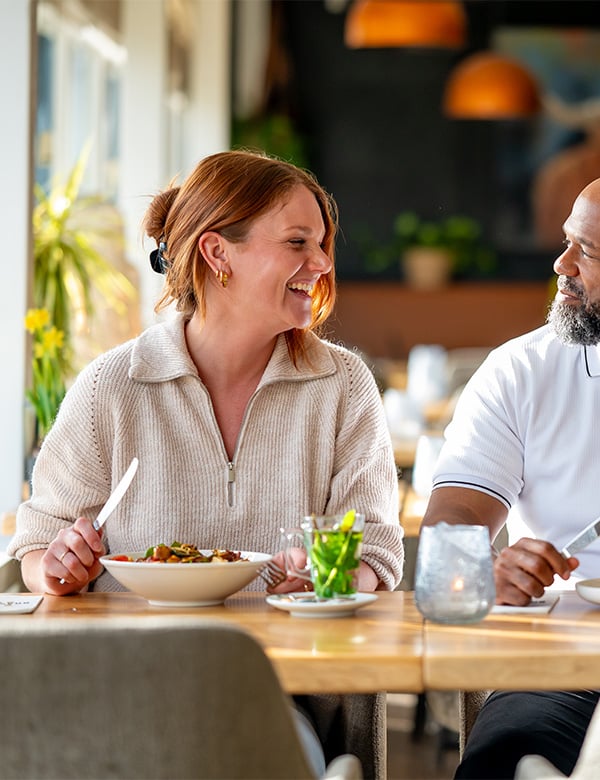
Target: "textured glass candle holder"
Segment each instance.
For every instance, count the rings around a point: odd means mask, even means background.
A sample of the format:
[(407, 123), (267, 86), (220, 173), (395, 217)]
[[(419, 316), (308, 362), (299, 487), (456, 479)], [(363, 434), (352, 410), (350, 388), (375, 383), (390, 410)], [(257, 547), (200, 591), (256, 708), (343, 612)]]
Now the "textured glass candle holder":
[(483, 619), (492, 608), (495, 600), (495, 589), (489, 531), (487, 527), (476, 525), (450, 525), (443, 522), (433, 526), (424, 526), (421, 530), (417, 555), (415, 582), (415, 599), (418, 609), (425, 618), (441, 623), (460, 624), (477, 622)]

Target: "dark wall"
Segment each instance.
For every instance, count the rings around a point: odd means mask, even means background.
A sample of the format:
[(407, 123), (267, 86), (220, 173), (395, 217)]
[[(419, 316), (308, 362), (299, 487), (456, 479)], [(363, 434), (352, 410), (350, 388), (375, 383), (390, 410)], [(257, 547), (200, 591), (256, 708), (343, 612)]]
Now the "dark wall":
[[(502, 278), (539, 279), (549, 275), (554, 252), (536, 250), (531, 231), (529, 187), (532, 170), (528, 170), (527, 147), (536, 131), (536, 120), (513, 122), (460, 121), (445, 119), (440, 109), (445, 82), (452, 68), (472, 50), (487, 47), (493, 28), (502, 25), (598, 25), (596, 2), (561, 2), (483, 1), (466, 3), (469, 19), (469, 48), (458, 51), (403, 49), (347, 49), (343, 39), (345, 13), (330, 13), (322, 0), (287, 0), (279, 5), (282, 16), (281, 35), (292, 66), (287, 107), (306, 142), (309, 166), (335, 198), (340, 208), (341, 235), (338, 244), (338, 266), (340, 278), (365, 278), (367, 274), (359, 237), (365, 230), (378, 242), (388, 242), (394, 217), (403, 210), (417, 210), (424, 218), (462, 213), (479, 219), (500, 260), (495, 276)], [(392, 270), (386, 273), (393, 279), (400, 272)]]

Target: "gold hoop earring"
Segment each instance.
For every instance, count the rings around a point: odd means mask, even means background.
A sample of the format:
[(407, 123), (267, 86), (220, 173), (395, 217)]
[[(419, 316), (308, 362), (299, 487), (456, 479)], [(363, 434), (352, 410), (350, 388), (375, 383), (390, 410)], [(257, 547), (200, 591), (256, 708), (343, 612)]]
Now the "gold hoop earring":
[(228, 284), (229, 278), (228, 274), (220, 269), (215, 272), (216, 277), (218, 282), (222, 285), (223, 288), (226, 288)]

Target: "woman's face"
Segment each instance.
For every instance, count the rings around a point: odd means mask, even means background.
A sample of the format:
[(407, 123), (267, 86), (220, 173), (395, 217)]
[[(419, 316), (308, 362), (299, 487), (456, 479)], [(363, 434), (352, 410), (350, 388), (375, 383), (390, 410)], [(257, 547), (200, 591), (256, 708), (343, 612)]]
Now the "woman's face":
[(238, 314), (254, 323), (259, 324), (275, 335), (293, 328), (305, 328), (311, 324), (311, 293), (319, 277), (332, 269), (332, 262), (322, 248), (325, 232), (324, 223), (316, 197), (305, 187), (300, 185), (270, 211), (257, 219), (243, 243), (227, 243), (227, 253), (231, 274), (227, 290)]

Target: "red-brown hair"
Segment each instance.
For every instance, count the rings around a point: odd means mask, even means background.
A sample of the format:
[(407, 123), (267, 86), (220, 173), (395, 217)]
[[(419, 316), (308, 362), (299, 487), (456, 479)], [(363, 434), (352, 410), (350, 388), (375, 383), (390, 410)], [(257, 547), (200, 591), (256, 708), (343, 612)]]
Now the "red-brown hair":
[[(205, 315), (205, 288), (209, 267), (201, 257), (198, 242), (200, 236), (207, 231), (215, 231), (231, 242), (244, 242), (255, 220), (282, 202), (295, 187), (302, 185), (314, 194), (322, 214), (325, 230), (322, 248), (332, 262), (332, 270), (319, 278), (312, 295), (312, 323), (306, 330), (313, 330), (322, 325), (331, 313), (335, 302), (335, 288), (334, 253), (337, 228), (337, 208), (333, 199), (318, 183), (312, 174), (291, 164), (260, 153), (244, 151), (230, 151), (215, 154), (203, 159), (180, 187), (174, 186), (154, 197), (146, 213), (142, 228), (149, 237), (166, 243), (165, 255), (169, 264), (166, 276), (165, 291), (155, 307), (157, 312), (174, 302), (178, 311), (190, 316), (198, 309)], [(299, 356), (304, 354), (304, 330), (293, 329), (285, 333), (291, 359), (296, 363)]]

